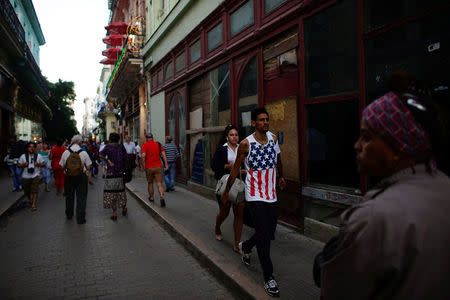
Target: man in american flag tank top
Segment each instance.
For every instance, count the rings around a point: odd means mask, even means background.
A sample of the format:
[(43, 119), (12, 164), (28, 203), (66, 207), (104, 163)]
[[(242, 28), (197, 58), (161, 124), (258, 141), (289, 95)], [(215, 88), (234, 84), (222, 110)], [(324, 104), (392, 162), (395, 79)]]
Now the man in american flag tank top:
[(229, 177), (226, 188), (222, 196), (222, 203), (227, 204), (229, 190), (233, 184), (243, 161), (247, 171), (245, 186), (246, 205), (250, 212), (255, 229), (255, 232), (251, 238), (240, 243), (243, 264), (250, 265), (250, 255), (253, 247), (256, 246), (259, 259), (263, 270), (264, 282), (264, 288), (269, 295), (278, 298), (280, 294), (277, 283), (273, 276), (273, 265), (270, 256), (270, 243), (274, 236), (276, 228), (279, 211), (276, 192), (276, 184), (278, 178), (279, 188), (284, 189), (286, 185), (285, 181), (282, 175), (282, 168), (280, 156), (280, 150), (276, 136), (269, 132), (269, 116), (267, 112), (264, 108), (256, 108), (251, 113), (251, 125), (255, 128), (255, 132), (242, 141), (239, 145), (237, 157)]

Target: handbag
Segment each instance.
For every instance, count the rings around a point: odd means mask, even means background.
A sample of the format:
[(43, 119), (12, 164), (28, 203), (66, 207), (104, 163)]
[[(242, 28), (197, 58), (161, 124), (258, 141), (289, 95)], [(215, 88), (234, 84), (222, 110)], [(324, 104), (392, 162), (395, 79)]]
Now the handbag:
[[(245, 201), (245, 184), (242, 180), (242, 177), (241, 170), (239, 170), (240, 178), (236, 178), (235, 181), (231, 187), (229, 191), (229, 201), (234, 204), (238, 204), (244, 201)], [(222, 176), (222, 177), (218, 182), (215, 189), (216, 195), (220, 196), (224, 193), (226, 186), (228, 180), (229, 174), (226, 174)]]
[(126, 183), (130, 182), (132, 179), (132, 175), (131, 170), (125, 170), (123, 173), (123, 182)]

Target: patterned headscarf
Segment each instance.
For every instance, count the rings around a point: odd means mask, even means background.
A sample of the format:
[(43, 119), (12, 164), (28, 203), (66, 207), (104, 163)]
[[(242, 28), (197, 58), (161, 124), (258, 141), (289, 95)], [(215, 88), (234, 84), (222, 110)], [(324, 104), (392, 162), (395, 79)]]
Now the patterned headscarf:
[(390, 92), (374, 101), (364, 109), (363, 116), (373, 130), (390, 141), (392, 146), (401, 152), (423, 159), (430, 157), (431, 153), (431, 145), (429, 136), (422, 126), (417, 122), (411, 112), (395, 93)]

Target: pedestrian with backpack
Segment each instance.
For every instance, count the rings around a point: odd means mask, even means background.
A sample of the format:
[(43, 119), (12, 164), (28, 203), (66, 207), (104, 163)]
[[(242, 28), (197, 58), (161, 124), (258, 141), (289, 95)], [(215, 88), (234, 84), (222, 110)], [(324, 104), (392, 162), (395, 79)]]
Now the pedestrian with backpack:
[(85, 217), (86, 203), (88, 191), (88, 181), (91, 181), (91, 173), (90, 171), (92, 163), (88, 153), (81, 148), (82, 139), (81, 135), (76, 135), (71, 139), (71, 144), (63, 154), (59, 163), (64, 170), (66, 176), (65, 180), (66, 216), (68, 220), (72, 219), (74, 212), (74, 199), (76, 193), (76, 216), (78, 225), (86, 223)]

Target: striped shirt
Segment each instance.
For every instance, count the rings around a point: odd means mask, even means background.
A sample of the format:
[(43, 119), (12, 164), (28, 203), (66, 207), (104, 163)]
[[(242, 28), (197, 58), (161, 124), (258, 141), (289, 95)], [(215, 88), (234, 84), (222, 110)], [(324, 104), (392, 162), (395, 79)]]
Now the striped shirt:
[(176, 159), (180, 156), (177, 148), (174, 143), (167, 143), (162, 147), (164, 147), (168, 163), (172, 163), (176, 161)]
[(245, 160), (245, 166), (247, 170), (246, 183), (245, 181), (246, 186), (245, 190), (246, 194), (246, 201), (260, 201), (272, 203), (277, 201), (276, 190), (276, 172), (277, 156), (280, 152), (279, 144), (274, 142), (272, 135), (273, 134), (267, 131), (268, 143), (264, 145), (259, 144), (252, 134), (246, 138), (249, 144), (249, 152)]

